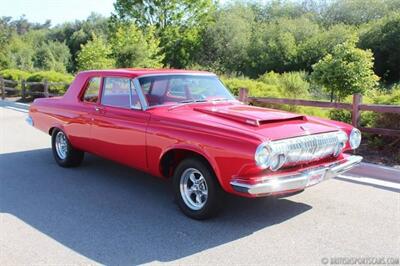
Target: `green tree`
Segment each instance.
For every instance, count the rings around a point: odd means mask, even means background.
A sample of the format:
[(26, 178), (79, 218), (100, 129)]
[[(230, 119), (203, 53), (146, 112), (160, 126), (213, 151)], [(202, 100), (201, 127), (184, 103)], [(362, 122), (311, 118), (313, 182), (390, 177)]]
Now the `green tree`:
[(33, 70), (33, 58), (35, 52), (30, 43), (24, 40), (16, 35), (13, 35), (10, 39), (6, 48), (7, 57), (9, 62), (8, 67), (23, 70), (29, 71)]
[(272, 21), (268, 21), (259, 25), (254, 29), (254, 33), (251, 42), (250, 53), (250, 63), (251, 69), (248, 73), (250, 76), (255, 77), (268, 71), (273, 71), (281, 73), (287, 71), (295, 71), (303, 69), (307, 69), (307, 58), (302, 58), (302, 47), (314, 36), (321, 34), (321, 30), (318, 24), (306, 17), (302, 17), (293, 19), (283, 17)]
[(155, 37), (153, 28), (149, 28), (145, 34), (133, 24), (126, 25), (121, 25), (111, 39), (112, 54), (116, 61), (116, 67), (161, 67), (163, 56), (160, 51), (159, 42)]
[(359, 47), (366, 49), (370, 49), (373, 51), (375, 59), (374, 69), (376, 73), (388, 82), (394, 82), (400, 80), (400, 12), (368, 24), (361, 32)]
[(250, 8), (241, 4), (236, 4), (230, 6), (223, 10), (217, 13), (215, 23), (209, 25), (203, 36), (203, 46), (199, 58), (200, 64), (209, 66), (220, 72), (240, 74), (245, 74), (245, 70), (248, 62), (248, 51), (251, 43), (252, 31), (254, 20), (254, 13)]
[(115, 13), (111, 19), (118, 22), (122, 21), (133, 22), (142, 30), (146, 32), (148, 27), (154, 28), (156, 36), (160, 41), (160, 47), (165, 55), (163, 63), (172, 67), (180, 68), (184, 68), (193, 63), (201, 43), (201, 34), (212, 17), (215, 6), (212, 0), (174, 0), (170, 1), (158, 0), (117, 0), (114, 5), (115, 9)]
[(77, 62), (78, 70), (101, 69), (111, 68), (115, 65), (115, 61), (111, 57), (111, 47), (105, 43), (103, 39), (93, 35), (92, 40), (88, 41), (86, 44), (82, 45), (81, 50), (78, 54), (77, 58)]
[(53, 70), (59, 72), (66, 72), (66, 67), (68, 64), (71, 56), (68, 47), (64, 43), (56, 42), (51, 42), (44, 43), (36, 50), (33, 61), (34, 63), (34, 67), (43, 70)]
[(107, 18), (93, 12), (86, 20), (80, 21), (78, 20), (74, 22), (67, 22), (57, 26), (51, 29), (48, 34), (48, 39), (66, 44), (70, 50), (71, 58), (68, 65), (66, 66), (68, 71), (73, 72), (77, 69), (77, 56), (80, 50), (82, 45), (87, 43), (92, 38), (93, 34), (97, 36), (102, 38), (106, 38), (109, 34), (108, 29), (108, 18)]
[(400, 8), (400, 2), (397, 0), (334, 0), (322, 10), (321, 14), (322, 19), (321, 19), (324, 24), (331, 25), (341, 23), (356, 25), (360, 25), (383, 17), (392, 11)]
[(312, 78), (315, 82), (328, 90), (331, 96), (331, 102), (336, 97), (337, 101), (347, 96), (356, 93), (360, 93), (372, 89), (377, 86), (377, 82), (380, 78), (373, 73), (373, 56), (370, 50), (366, 51), (355, 47), (356, 42), (355, 38), (342, 44), (337, 45), (331, 54), (327, 54), (326, 56), (313, 66), (314, 71), (312, 74)]
[(192, 27), (197, 25), (203, 21), (206, 21), (209, 17), (210, 13), (213, 9), (214, 5), (212, 0), (172, 0), (168, 1), (160, 0), (117, 0), (114, 6), (116, 13), (113, 17), (128, 21), (132, 21), (141, 28), (144, 29), (150, 26), (154, 26), (159, 34), (161, 30), (171, 26), (179, 26)]

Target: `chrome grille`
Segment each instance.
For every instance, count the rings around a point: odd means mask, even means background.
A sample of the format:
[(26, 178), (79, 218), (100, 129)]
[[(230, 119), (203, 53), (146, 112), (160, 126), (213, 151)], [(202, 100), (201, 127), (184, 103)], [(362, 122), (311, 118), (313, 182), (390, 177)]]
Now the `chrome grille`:
[[(345, 133), (341, 135), (340, 131), (335, 131), (337, 132), (332, 132), (312, 135), (297, 137), (289, 139), (274, 141), (271, 144), (274, 152), (278, 153), (282, 153), (286, 155), (286, 160), (284, 165), (307, 162), (325, 158), (334, 154), (337, 152), (338, 147), (343, 141), (343, 137)], [(347, 134), (345, 137), (347, 142)]]

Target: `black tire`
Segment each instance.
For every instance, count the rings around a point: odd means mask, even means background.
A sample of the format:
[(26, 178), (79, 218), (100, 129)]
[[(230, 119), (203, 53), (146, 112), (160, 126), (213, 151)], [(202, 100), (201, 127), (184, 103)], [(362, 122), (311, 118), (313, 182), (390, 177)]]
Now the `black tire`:
[[(52, 133), (52, 150), (54, 158), (58, 165), (62, 167), (74, 167), (78, 166), (82, 163), (84, 156), (84, 152), (81, 151), (74, 148), (70, 143), (68, 139), (66, 134), (61, 130), (59, 129), (55, 129)], [(56, 139), (58, 134), (63, 135), (65, 136), (66, 144), (66, 150), (64, 158), (60, 157), (60, 156), (57, 151), (56, 144)]]
[[(219, 212), (222, 205), (223, 197), (223, 192), (217, 179), (213, 171), (207, 163), (200, 159), (194, 158), (190, 158), (182, 161), (177, 167), (174, 172), (173, 180), (173, 184), (176, 201), (179, 207), (184, 214), (189, 217), (198, 220), (202, 220), (210, 218), (214, 216)], [(182, 192), (184, 185), (181, 186), (181, 179), (184, 180), (185, 179), (183, 175), (187, 171), (193, 171), (190, 169), (195, 169), (202, 175), (203, 179), (203, 184), (206, 184), (207, 195), (206, 200), (203, 196), (204, 201), (204, 205), (199, 209), (193, 209), (187, 202), (187, 197), (184, 196), (185, 192)], [(186, 198), (186, 203), (184, 198), (184, 197)]]

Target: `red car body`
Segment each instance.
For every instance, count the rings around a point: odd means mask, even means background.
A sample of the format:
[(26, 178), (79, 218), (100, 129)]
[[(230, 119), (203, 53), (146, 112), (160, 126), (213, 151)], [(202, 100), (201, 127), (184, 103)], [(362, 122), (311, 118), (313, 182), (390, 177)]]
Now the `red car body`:
[[(296, 192), (325, 179), (327, 175), (320, 175), (318, 169), (323, 169), (324, 174), (339, 165), (341, 169), (335, 169), (331, 176), (337, 175), (360, 162), (362, 157), (348, 155), (343, 152), (351, 149), (348, 140), (338, 156), (330, 156), (287, 166), (275, 171), (260, 168), (255, 162), (255, 152), (260, 143), (337, 131), (342, 130), (349, 136), (354, 127), (344, 123), (270, 109), (245, 105), (237, 101), (206, 102), (175, 105), (161, 105), (145, 109), (129, 109), (112, 107), (103, 105), (100, 99), (93, 103), (82, 102), (82, 96), (90, 78), (121, 77), (135, 79), (148, 75), (212, 75), (211, 73), (203, 72), (175, 70), (122, 69), (116, 70), (87, 71), (79, 73), (64, 96), (44, 99), (36, 99), (28, 112), (35, 127), (49, 134), (56, 128), (65, 132), (72, 146), (76, 148), (129, 166), (163, 178), (169, 178), (179, 161), (189, 156), (199, 156), (208, 162), (224, 191), (247, 197), (253, 197)], [(284, 186), (280, 189), (272, 190), (257, 190), (258, 186), (275, 178), (296, 178), (303, 175), (307, 173), (307, 182), (295, 185)]]

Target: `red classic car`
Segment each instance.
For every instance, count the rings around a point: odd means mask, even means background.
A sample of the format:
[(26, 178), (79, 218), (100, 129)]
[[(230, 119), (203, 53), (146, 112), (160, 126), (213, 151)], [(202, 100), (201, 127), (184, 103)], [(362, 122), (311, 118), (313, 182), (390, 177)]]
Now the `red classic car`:
[(173, 185), (179, 207), (188, 216), (197, 219), (205, 219), (215, 214), (221, 205), (221, 197), (223, 192), (249, 197), (292, 194), (339, 174), (360, 163), (362, 157), (343, 153), (357, 148), (361, 140), (361, 132), (348, 124), (276, 110), (245, 105), (234, 98), (214, 73), (207, 72), (174, 70), (119, 69), (113, 70), (86, 71), (79, 73), (63, 97), (36, 99), (30, 107), (28, 122), (51, 136), (53, 154), (56, 161), (62, 167), (78, 166), (82, 161), (86, 151), (164, 178), (173, 178)]

